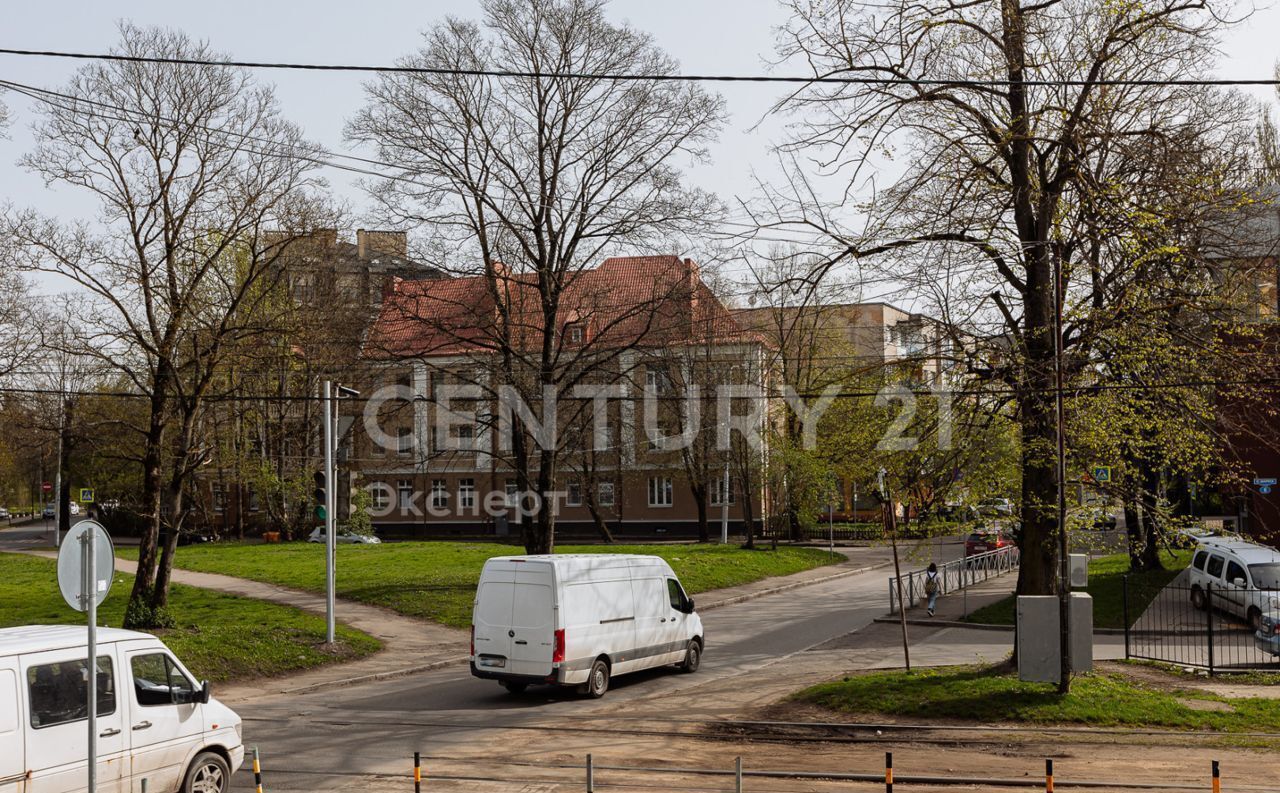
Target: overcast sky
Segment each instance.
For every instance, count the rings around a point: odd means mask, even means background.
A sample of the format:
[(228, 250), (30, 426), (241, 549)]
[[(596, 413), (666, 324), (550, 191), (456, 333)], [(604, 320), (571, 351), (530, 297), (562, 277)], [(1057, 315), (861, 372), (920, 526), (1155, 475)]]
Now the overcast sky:
[[(132, 0), (128, 2), (45, 0), (34, 2), (3, 2), (0, 47), (104, 52), (117, 42), (116, 22), (124, 16), (139, 24), (171, 26), (208, 41), (217, 49), (241, 60), (365, 64), (386, 64), (418, 47), (421, 32), (447, 13), (478, 18), (478, 0), (366, 0), (360, 3), (314, 0), (305, 2)], [(761, 73), (772, 54), (774, 28), (785, 20), (777, 0), (613, 0), (610, 14), (654, 35), (659, 45), (679, 60), (686, 73)], [(750, 194), (752, 169), (769, 172), (769, 144), (781, 134), (776, 120), (753, 130), (779, 93), (778, 85), (712, 85), (727, 99), (731, 121), (713, 153), (715, 162), (694, 172), (694, 180), (732, 204), (735, 196)], [(331, 150), (344, 151), (342, 129), (345, 118), (363, 102), (362, 76), (347, 73), (263, 72), (260, 78), (275, 82), (284, 115), (303, 126), (308, 136)], [(32, 117), (26, 98), (4, 95), (14, 117), (9, 140), (0, 140), (0, 199), (69, 217), (91, 214), (92, 206), (66, 190), (49, 191), (14, 162), (31, 145), (27, 127)], [(1266, 7), (1230, 34), (1218, 75), (1233, 78), (1268, 78), (1280, 53), (1280, 9)], [(75, 62), (0, 55), (0, 78), (56, 89), (76, 67)], [(330, 172), (331, 183), (358, 211), (363, 203), (359, 192), (343, 174)], [(1270, 99), (1269, 89), (1256, 89), (1254, 95)]]

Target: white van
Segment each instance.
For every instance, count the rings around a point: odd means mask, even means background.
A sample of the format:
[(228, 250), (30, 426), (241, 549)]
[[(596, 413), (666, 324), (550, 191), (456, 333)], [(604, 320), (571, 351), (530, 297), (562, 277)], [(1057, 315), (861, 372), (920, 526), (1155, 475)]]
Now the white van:
[[(176, 657), (155, 636), (126, 630), (99, 628), (97, 651), (97, 783), (99, 793), (138, 793), (146, 779), (148, 793), (224, 793), (230, 789), (231, 777), (244, 760), (240, 718), (230, 709), (210, 697), (208, 682), (199, 685)], [(87, 790), (87, 638), (84, 626), (28, 626), (0, 630), (0, 793), (68, 793)]]
[(534, 682), (579, 687), (580, 691), (597, 698), (605, 694), (612, 676), (675, 663), (688, 673), (698, 669), (704, 645), (703, 625), (670, 566), (657, 556), (609, 554), (559, 555), (500, 557), (489, 559), (482, 570), (473, 609), (471, 663), (473, 676), (500, 681), (510, 692), (518, 693)]
[(1198, 609), (1205, 609), (1209, 599), (1208, 590), (1212, 588), (1212, 602), (1215, 607), (1245, 619), (1253, 632), (1262, 629), (1263, 615), (1280, 613), (1280, 551), (1241, 539), (1218, 537), (1201, 537), (1189, 570), (1191, 603)]

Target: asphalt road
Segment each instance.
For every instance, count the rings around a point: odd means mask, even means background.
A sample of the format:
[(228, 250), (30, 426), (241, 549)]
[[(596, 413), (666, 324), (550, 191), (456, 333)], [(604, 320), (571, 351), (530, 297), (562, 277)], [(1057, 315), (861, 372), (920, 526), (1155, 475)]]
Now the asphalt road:
[[(608, 723), (611, 717), (703, 718), (732, 713), (732, 704), (698, 698), (697, 688), (758, 669), (833, 638), (866, 626), (885, 611), (885, 570), (876, 570), (703, 613), (707, 645), (701, 670), (692, 676), (673, 670), (656, 670), (618, 678), (602, 700), (585, 700), (569, 690), (540, 686), (514, 697), (494, 682), (472, 678), (464, 666), (403, 678), (288, 697), (275, 697), (237, 708), (245, 721), (245, 745), (260, 747), (271, 790), (317, 789), (347, 774), (402, 774), (414, 751), (438, 754), (483, 744), (512, 727), (579, 723), (583, 719)], [(236, 778), (236, 790), (252, 789), (252, 775), (242, 771)], [(778, 664), (778, 674), (786, 674), (786, 663)]]

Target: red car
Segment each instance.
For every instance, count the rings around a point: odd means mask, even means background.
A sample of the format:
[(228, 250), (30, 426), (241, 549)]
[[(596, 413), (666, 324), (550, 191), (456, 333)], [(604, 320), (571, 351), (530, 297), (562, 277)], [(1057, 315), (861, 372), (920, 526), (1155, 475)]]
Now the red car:
[(1015, 544), (1010, 536), (1000, 531), (991, 530), (975, 532), (969, 535), (965, 542), (965, 557), (972, 556), (997, 550)]

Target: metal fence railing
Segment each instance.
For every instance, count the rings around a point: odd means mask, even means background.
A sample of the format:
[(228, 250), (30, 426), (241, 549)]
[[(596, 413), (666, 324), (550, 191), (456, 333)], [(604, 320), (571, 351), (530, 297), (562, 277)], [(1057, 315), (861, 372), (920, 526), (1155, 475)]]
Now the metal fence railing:
[[(1010, 545), (995, 550), (967, 557), (938, 565), (940, 596), (959, 591), (1017, 569), (1020, 561), (1020, 552), (1017, 546)], [(925, 596), (924, 586), (927, 570), (921, 569), (905, 573), (901, 576), (903, 597), (909, 609)], [(898, 597), (895, 576), (888, 576), (888, 586), (890, 614), (897, 613)]]
[(1136, 581), (1126, 575), (1123, 588), (1126, 658), (1157, 661), (1205, 670), (1211, 674), (1221, 671), (1256, 670), (1280, 671), (1280, 659), (1267, 648), (1268, 643), (1252, 625), (1244, 604), (1237, 604), (1232, 592), (1208, 587), (1192, 587), (1184, 574), (1169, 585), (1159, 586)]

